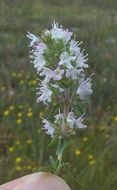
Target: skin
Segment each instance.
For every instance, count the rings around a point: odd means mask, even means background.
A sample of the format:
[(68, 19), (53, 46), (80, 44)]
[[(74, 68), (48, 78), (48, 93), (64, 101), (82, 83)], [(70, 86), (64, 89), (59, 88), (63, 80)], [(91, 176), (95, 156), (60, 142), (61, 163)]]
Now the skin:
[(23, 177), (12, 181), (2, 185), (0, 185), (0, 190), (71, 190), (69, 186), (66, 184), (64, 180), (57, 176), (46, 172), (41, 172), (37, 173), (29, 175)]

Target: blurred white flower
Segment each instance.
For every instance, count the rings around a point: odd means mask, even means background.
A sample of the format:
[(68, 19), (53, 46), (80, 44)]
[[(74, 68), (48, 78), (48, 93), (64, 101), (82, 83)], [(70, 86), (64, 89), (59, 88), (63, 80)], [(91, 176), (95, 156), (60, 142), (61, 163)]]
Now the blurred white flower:
[(80, 98), (83, 100), (88, 96), (92, 94), (93, 90), (91, 88), (92, 83), (91, 82), (91, 78), (87, 78), (87, 79), (81, 82), (76, 92), (78, 95), (79, 93)]
[(78, 44), (78, 42), (74, 40), (71, 40), (70, 43), (70, 51), (76, 55), (79, 55), (81, 50), (81, 48), (79, 46), (82, 42)]
[(47, 48), (45, 44), (43, 42), (39, 42), (38, 45), (37, 45), (32, 49), (30, 58), (33, 59), (32, 61), (34, 65), (35, 69), (36, 67), (37, 73), (39, 73), (41, 69), (42, 69), (46, 62), (44, 57), (43, 54)]
[(52, 33), (47, 29), (45, 29), (42, 34), (42, 37), (50, 35)]
[(87, 63), (86, 65), (86, 63), (88, 59), (87, 57), (86, 59), (87, 55), (84, 56), (82, 52), (81, 51), (76, 60), (76, 61), (78, 69), (79, 68), (88, 68), (89, 67)]
[(35, 36), (35, 35), (29, 32), (28, 31), (27, 36), (31, 41), (29, 46), (32, 46), (36, 43), (40, 42), (40, 38)]
[(55, 23), (52, 25), (53, 27), (51, 30), (52, 39), (62, 39), (66, 41), (69, 41), (70, 40), (73, 33), (68, 31), (69, 30), (66, 30), (62, 29), (62, 26), (59, 27), (58, 23), (53, 22)]
[(52, 138), (54, 135), (54, 129), (49, 122), (45, 119), (41, 121), (44, 123), (45, 123), (43, 127), (46, 131), (46, 134), (50, 135)]

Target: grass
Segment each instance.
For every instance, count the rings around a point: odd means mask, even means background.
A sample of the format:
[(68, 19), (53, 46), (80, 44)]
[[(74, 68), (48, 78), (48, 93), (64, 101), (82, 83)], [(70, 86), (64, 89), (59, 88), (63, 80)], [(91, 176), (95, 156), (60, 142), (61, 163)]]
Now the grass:
[[(82, 185), (82, 190), (113, 190), (117, 189), (116, 149), (117, 143), (116, 137), (117, 111), (116, 99), (117, 95), (116, 81), (117, 77), (117, 56), (116, 52), (117, 44), (117, 14), (116, 12), (117, 2), (114, 0), (103, 1), (97, 0), (78, 1), (74, 0), (63, 1), (53, 0), (44, 1), (38, 0), (22, 0), (18, 1), (0, 0), (0, 34), (1, 38), (0, 49), (0, 132), (0, 184), (12, 179), (35, 171), (42, 166), (47, 165), (50, 151), (53, 155), (53, 148), (46, 149), (50, 139), (46, 137), (44, 133), (41, 129), (42, 124), (40, 118), (45, 111), (42, 105), (36, 104), (36, 89), (37, 85), (36, 78), (36, 74), (32, 66), (29, 62), (28, 53), (28, 44), (26, 36), (27, 30), (38, 35), (45, 28), (49, 27), (54, 19), (67, 28), (71, 29), (76, 35), (78, 41), (84, 40), (83, 46), (89, 54), (89, 61), (90, 65), (89, 74), (93, 71), (95, 72), (94, 82), (93, 87), (94, 93), (87, 105), (86, 110), (88, 118), (88, 129), (84, 131), (78, 131), (77, 135), (70, 141), (72, 148), (69, 152), (69, 146), (64, 156), (66, 160), (70, 162), (73, 168), (73, 172)], [(74, 185), (74, 181), (70, 183)]]

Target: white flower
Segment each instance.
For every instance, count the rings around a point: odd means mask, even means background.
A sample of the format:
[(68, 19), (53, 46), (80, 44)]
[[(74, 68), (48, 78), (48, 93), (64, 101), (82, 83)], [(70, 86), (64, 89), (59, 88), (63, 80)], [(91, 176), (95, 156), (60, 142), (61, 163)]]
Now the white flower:
[(84, 121), (83, 116), (82, 114), (82, 116), (77, 119), (76, 118), (75, 124), (77, 128), (86, 128), (87, 126), (82, 123)]
[(44, 81), (46, 83), (50, 81), (50, 80), (53, 76), (53, 71), (50, 69), (46, 67), (43, 67), (43, 69), (41, 73), (40, 72), (40, 76), (45, 76)]
[(73, 54), (74, 52), (76, 56), (77, 55), (80, 54), (81, 48), (77, 45), (80, 45), (82, 42), (78, 44), (78, 42), (74, 40), (71, 40), (70, 45), (70, 50)]
[(38, 54), (43, 54), (44, 52), (47, 48), (47, 46), (42, 42), (41, 42), (36, 46), (36, 50)]
[(47, 29), (43, 31), (42, 36), (43, 37), (50, 35), (52, 33)]
[(35, 69), (36, 67), (37, 73), (39, 73), (41, 69), (42, 69), (46, 62), (44, 57), (43, 54), (46, 49), (47, 49), (46, 45), (42, 42), (39, 43), (39, 44), (35, 46), (35, 48), (31, 51), (32, 55), (29, 57), (34, 60), (32, 61), (34, 65)]
[(86, 54), (84, 57), (83, 52), (83, 50), (81, 53), (81, 48), (78, 46), (83, 43), (81, 41), (78, 45), (78, 42), (74, 40), (71, 40), (70, 45), (70, 51), (76, 55), (77, 57), (76, 61), (78, 69), (79, 68), (88, 68), (88, 64), (86, 64), (86, 63), (88, 59), (86, 58), (87, 56)]
[(37, 55), (34, 60), (34, 68), (36, 68), (37, 72), (38, 73), (39, 73), (41, 69), (42, 69), (46, 62), (43, 56), (44, 55)]
[(71, 56), (67, 53), (69, 52), (64, 51), (66, 52), (63, 52), (60, 56), (60, 62), (57, 64), (62, 65), (63, 65), (67, 67), (69, 69), (73, 68), (72, 63), (71, 65), (71, 61), (73, 61), (77, 58), (75, 56)]
[(69, 30), (64, 30), (63, 33), (63, 38), (65, 41), (69, 41), (70, 40), (72, 35), (73, 35), (73, 33), (68, 31)]
[(50, 102), (51, 100), (52, 91), (50, 90), (47, 84), (43, 82), (41, 85), (42, 85), (41, 88), (38, 89), (40, 90), (37, 94), (41, 95), (40, 94), (42, 95), (37, 98), (37, 102), (44, 102), (42, 103), (46, 104), (46, 102)]
[(53, 72), (53, 79), (56, 80), (61, 80), (62, 78), (63, 73), (64, 75), (64, 70), (62, 69), (61, 71), (59, 67), (57, 67)]
[(60, 113), (54, 116), (55, 118), (54, 124), (55, 123), (59, 122), (58, 121), (63, 119), (64, 118), (64, 114), (62, 113)]
[[(78, 128), (86, 128), (87, 126), (82, 123), (84, 121), (83, 116), (85, 115), (83, 115), (77, 119), (76, 118), (75, 114), (73, 113), (75, 112), (69, 112), (66, 119), (67, 123), (70, 128), (72, 128), (76, 126)], [(64, 114), (62, 113), (60, 113), (54, 116), (55, 118), (55, 119), (54, 123), (58, 123), (56, 122), (61, 121), (64, 119)]]
[(70, 128), (73, 128), (74, 125), (76, 120), (75, 117), (75, 116), (73, 112), (69, 112), (67, 116), (67, 123), (68, 123)]
[(87, 56), (88, 55), (84, 56), (82, 52), (78, 55), (76, 62), (77, 63), (77, 67), (82, 68), (88, 68), (89, 67), (87, 63), (86, 65), (86, 63), (88, 59), (86, 58)]
[(29, 32), (28, 31), (27, 37), (31, 40), (30, 45), (31, 46), (32, 46), (36, 43), (40, 42), (40, 39), (41, 38), (37, 37)]
[(46, 124), (42, 127), (46, 130), (46, 134), (50, 135), (52, 138), (54, 135), (54, 129), (46, 119), (45, 118), (42, 122)]
[(77, 79), (78, 75), (82, 74), (80, 73), (83, 72), (83, 69), (82, 69), (70, 68), (72, 69), (67, 69), (66, 71), (66, 75), (65, 73), (66, 77), (74, 79)]
[(73, 33), (68, 31), (69, 30), (66, 30), (62, 29), (62, 26), (59, 27), (58, 25), (59, 24), (54, 22), (53, 27), (51, 30), (52, 39), (63, 39), (65, 41), (69, 41), (70, 40)]
[(61, 68), (57, 67), (58, 68), (53, 71), (50, 69), (46, 67), (43, 67), (42, 72), (41, 71), (40, 76), (45, 76), (44, 81), (45, 82), (49, 82), (52, 77), (54, 80), (61, 80), (62, 78), (63, 73), (64, 75), (64, 70), (60, 70), (60, 69)]
[(86, 98), (84, 97), (91, 95), (93, 91), (91, 88), (91, 84), (92, 86), (91, 82), (91, 78), (87, 78), (86, 80), (82, 81), (77, 90), (76, 93), (79, 94), (80, 98), (83, 100)]

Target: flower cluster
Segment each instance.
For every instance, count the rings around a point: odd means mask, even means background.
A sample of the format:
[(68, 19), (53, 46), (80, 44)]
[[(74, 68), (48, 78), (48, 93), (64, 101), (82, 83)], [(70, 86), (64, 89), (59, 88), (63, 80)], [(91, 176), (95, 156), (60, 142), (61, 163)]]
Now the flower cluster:
[(79, 101), (83, 101), (86, 97), (92, 94), (91, 83), (91, 77), (87, 78), (85, 74), (85, 69), (88, 68), (87, 60), (87, 55), (84, 55), (84, 50), (81, 50), (80, 45), (82, 42), (80, 43), (72, 39), (73, 33), (68, 31), (64, 29), (56, 23), (54, 22), (52, 26), (52, 29), (43, 31), (41, 37), (36, 36), (28, 32), (27, 36), (30, 40), (30, 47), (32, 48), (30, 57), (36, 69), (39, 76), (40, 81), (37, 96), (38, 94), (37, 102), (42, 102), (45, 104), (47, 104), (54, 101), (59, 102), (64, 106), (60, 106), (59, 110), (59, 114), (55, 115), (55, 121), (51, 122), (45, 119), (43, 120), (44, 126), (43, 128), (45, 129), (47, 133), (53, 137), (56, 132), (62, 133), (62, 135), (68, 134), (68, 130), (74, 127), (80, 128), (84, 128), (87, 126), (82, 124), (83, 120), (84, 120), (83, 115), (77, 118), (72, 110), (73, 110), (73, 100), (75, 103), (75, 98), (78, 97)]

